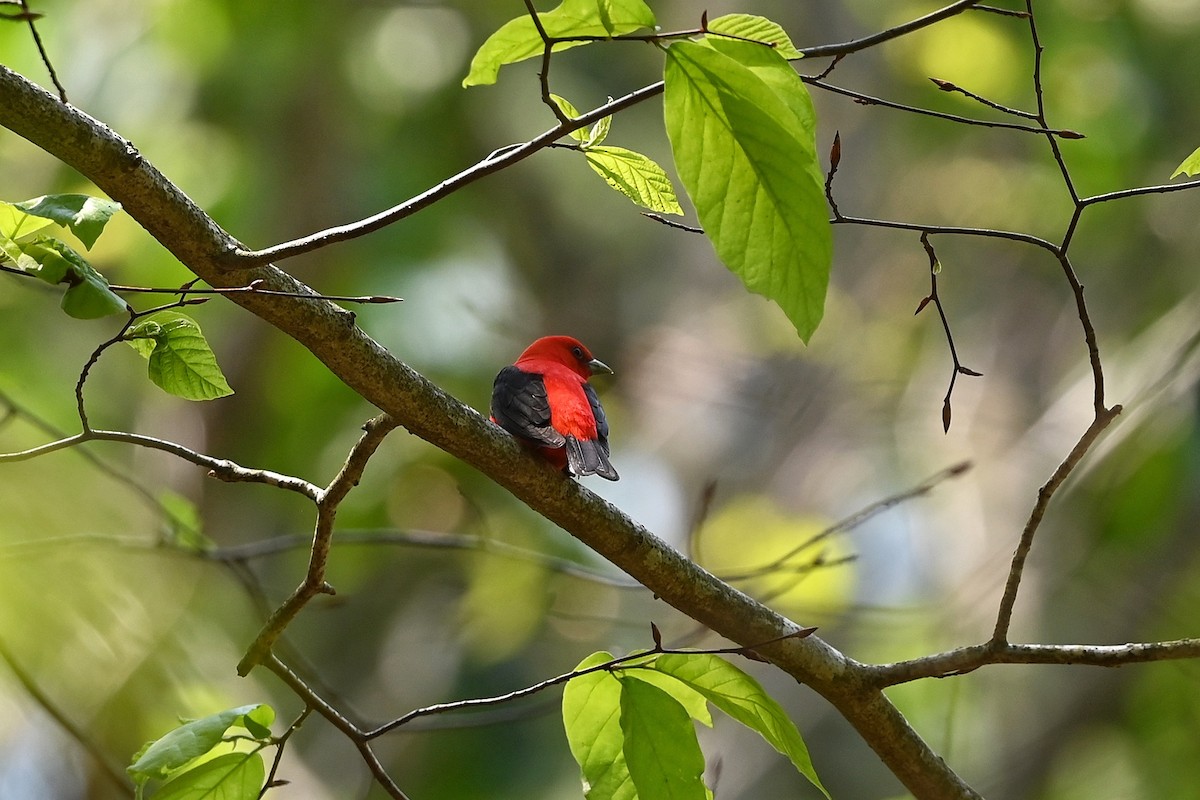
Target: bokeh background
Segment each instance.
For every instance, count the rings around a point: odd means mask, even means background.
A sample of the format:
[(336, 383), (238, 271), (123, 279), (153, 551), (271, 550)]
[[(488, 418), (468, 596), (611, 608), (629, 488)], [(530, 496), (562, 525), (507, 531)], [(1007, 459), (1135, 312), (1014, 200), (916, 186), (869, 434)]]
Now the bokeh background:
[[(833, 522), (967, 460), (971, 471), (806, 551), (799, 568), (741, 583), (858, 660), (891, 661), (984, 640), (990, 633), (1011, 553), (1035, 494), (1090, 420), (1091, 380), (1073, 299), (1056, 263), (1043, 251), (1011, 242), (938, 236), (939, 288), (963, 362), (984, 376), (958, 379), (949, 433), (940, 424), (951, 359), (933, 308), (912, 315), (929, 288), (928, 263), (915, 234), (841, 225), (825, 322), (805, 348), (776, 307), (745, 292), (703, 239), (645, 219), (568, 151), (547, 151), (376, 234), (280, 265), (324, 293), (402, 295), (404, 304), (354, 308), (363, 327), (404, 361), (482, 411), (496, 370), (543, 333), (574, 333), (617, 371), (600, 385), (622, 481), (587, 484), (722, 575), (769, 563)], [(245, 3), (232, 0), (43, 1), (40, 31), (74, 104), (112, 125), (240, 240), (261, 247), (369, 215), (426, 189), (504, 145), (528, 139), (554, 124), (538, 97), (534, 62), (503, 68), (498, 86), (460, 89), (473, 49), (523, 7), (516, 1)], [(0, 797), (69, 799), (122, 796), (84, 747), (50, 716), (53, 707), (115, 768), (179, 720), (250, 702), (271, 701), (285, 726), (301, 707), (269, 673), (238, 680), (233, 668), (264, 617), (300, 580), (312, 510), (297, 497), (262, 486), (220, 484), (184, 462), (125, 446), (99, 444), (0, 467), (0, 729)], [(399, 430), (388, 439), (343, 509), (329, 575), (339, 594), (315, 601), (289, 630), (286, 653), (299, 671), (364, 723), (384, 722), (418, 706), (509, 691), (567, 670), (594, 650), (648, 646), (651, 619), (675, 642), (718, 644), (462, 463)], [(1110, 400), (1127, 409), (1053, 506), (1032, 553), (1012, 630), (1016, 641), (1109, 643), (1200, 635), (1200, 436), (1196, 429), (1200, 275), (1196, 261), (1200, 193), (1179, 193), (1104, 204), (1087, 212), (1072, 247), (1102, 347)], [(1200, 798), (1200, 664), (1168, 663), (1124, 668), (1000, 667), (889, 692), (934, 747), (988, 798)], [(1162, 182), (1200, 142), (1200, 0), (1043, 0), (1038, 6), (1050, 124), (1087, 134), (1063, 147), (1082, 195)], [(172, 399), (145, 381), (143, 360), (125, 347), (106, 352), (85, 387), (92, 424), (160, 436), (239, 463), (328, 482), (372, 410), (291, 340), (220, 299), (193, 310), (237, 394), (201, 405)], [(822, 153), (839, 130), (844, 149), (834, 191), (845, 214), (1024, 231), (1058, 240), (1071, 203), (1044, 140), (1027, 134), (951, 124), (814, 91)], [(380, 753), (404, 791), (421, 800), (579, 796), (553, 693), (484, 714), (434, 717), (381, 740)], [(969, 116), (1004, 119), (970, 101), (935, 90), (930, 75), (1031, 110), (1032, 53), (1024, 21), (977, 11), (843, 60), (829, 80), (876, 96)], [(78, 429), (72, 388), (87, 357), (120, 323), (67, 319), (50, 287), (0, 274), (0, 450), (18, 450)], [(763, 665), (745, 664), (794, 715), (835, 798), (897, 798), (903, 791), (843, 721), (811, 693)], [(928, 2), (713, 0), (709, 15), (748, 10), (781, 22), (800, 46), (848, 40), (934, 10)], [(761, 740), (725, 720), (700, 733), (719, 798), (816, 797), (815, 792)], [(352, 746), (314, 716), (286, 751), (279, 797), (381, 798)], [(553, 61), (554, 90), (585, 109), (660, 78), (662, 55), (649, 45), (621, 44), (574, 49)], [(92, 254), (113, 283), (174, 287), (191, 276), (127, 217), (116, 218)], [(7, 131), (0, 136), (3, 200), (91, 189), (84, 179)], [(618, 116), (609, 139), (670, 164), (658, 98)], [(0, 27), (3, 63), (50, 85), (25, 28)], [(664, 29), (695, 26), (700, 7), (678, 0), (652, 3)], [(186, 551), (197, 529), (217, 547), (207, 557)], [(545, 556), (576, 562), (588, 575), (565, 571)]]

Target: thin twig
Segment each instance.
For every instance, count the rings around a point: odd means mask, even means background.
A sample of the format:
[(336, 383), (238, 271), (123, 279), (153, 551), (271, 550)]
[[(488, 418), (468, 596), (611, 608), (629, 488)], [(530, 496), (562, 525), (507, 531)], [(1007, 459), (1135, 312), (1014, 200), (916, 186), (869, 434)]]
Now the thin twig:
[(210, 476), (228, 482), (250, 482), (261, 483), (298, 493), (315, 501), (321, 491), (314, 485), (301, 479), (265, 470), (244, 468), (230, 460), (211, 457), (170, 441), (131, 432), (90, 429), (84, 432), (22, 451), (0, 454), (0, 463), (25, 460), (92, 441), (106, 441), (119, 442), (163, 451), (210, 470)]
[(1200, 658), (1200, 639), (1195, 639), (1113, 645), (1020, 644), (992, 641), (900, 662), (869, 666), (865, 677), (869, 683), (880, 688), (927, 678), (941, 678), (967, 674), (985, 666), (1003, 664), (1084, 665), (1113, 668), (1139, 663)]
[(1097, 415), (1083, 435), (1045, 484), (1039, 490), (1037, 500), (1023, 531), (1012, 560), (991, 641), (998, 644), (1006, 643), (1014, 606), (1021, 581), (1025, 564), (1032, 546), (1033, 540), (1054, 494), (1081, 461), (1100, 434), (1122, 412), (1119, 405)]
[(935, 84), (941, 91), (949, 93), (958, 93), (983, 105), (1006, 114), (1032, 120), (1038, 120), (1037, 114), (1006, 106), (986, 98), (946, 80), (930, 77), (929, 80)]
[[(280, 297), (350, 303), (373, 304), (383, 304), (403, 302), (403, 298), (393, 296), (379, 295), (352, 296), (280, 291), (261, 288), (263, 282), (260, 278), (245, 286), (237, 287), (195, 289), (188, 286), (177, 288), (155, 287), (139, 287), (119, 285), (109, 285), (112, 291), (120, 293), (143, 293), (170, 294), (183, 296), (196, 295), (228, 295), (245, 293)], [(27, 274), (16, 270), (12, 270), (21, 274)]]
[(861, 509), (827, 527), (769, 563), (742, 573), (726, 577), (725, 580), (743, 580), (768, 574), (779, 569), (784, 564), (805, 551), (834, 536), (854, 530), (879, 515), (904, 503), (927, 495), (943, 482), (960, 476), (971, 470), (971, 463), (964, 461), (942, 470), (911, 488), (873, 502)]
[(22, 16), (27, 23), (41, 59), (47, 70), (52, 82), (58, 93), (60, 101), (65, 104), (69, 103), (66, 91), (59, 78), (34, 22), (42, 15), (32, 12), (29, 8), (27, 0), (19, 0), (23, 12)]
[[(746, 655), (757, 660), (762, 659), (753, 651), (789, 639), (805, 638), (815, 632), (816, 628), (802, 628), (779, 637), (750, 646), (737, 646), (707, 649), (675, 649), (663, 647), (660, 641), (656, 641), (654, 647), (648, 650), (635, 652), (589, 667), (564, 673), (518, 690), (495, 696), (449, 702), (416, 709), (394, 720), (365, 733), (364, 738), (373, 739), (392, 731), (416, 719), (429, 715), (487, 707), (510, 702), (533, 695), (576, 678), (602, 671), (612, 672), (618, 669), (635, 667), (661, 655), (670, 654)], [(658, 638), (657, 628), (652, 625), (655, 637)]]
[[(358, 221), (330, 228), (296, 239), (259, 250), (233, 249), (225, 256), (228, 269), (244, 269), (263, 265), (317, 250), (336, 243), (360, 237), (399, 221), (486, 176), (504, 169), (547, 147), (562, 137), (662, 93), (665, 83), (658, 81), (607, 103), (568, 122), (563, 122), (529, 141), (499, 148), (486, 158), (426, 191), (379, 213)], [(979, 0), (959, 0), (929, 14), (871, 35), (841, 43), (797, 48), (806, 57), (838, 56), (860, 51), (903, 36), (970, 9)]]
[(1044, 123), (1034, 126), (1011, 122), (979, 119), (900, 103), (848, 89), (829, 83), (821, 79), (802, 75), (801, 80), (810, 85), (837, 94), (848, 97), (863, 105), (873, 105), (930, 117), (961, 124), (998, 129), (1012, 130), (1035, 134), (1044, 135), (1052, 141), (1059, 137), (1069, 139), (1079, 139), (1084, 137), (1076, 131), (1064, 129), (1049, 129)]
[(310, 554), (309, 564), (304, 579), (283, 604), (271, 615), (238, 665), (238, 674), (244, 677), (269, 654), (274, 643), (307, 603), (318, 594), (335, 594), (333, 587), (325, 581), (326, 566), (330, 550), (336, 515), (341, 502), (360, 479), (367, 463), (387, 434), (399, 424), (385, 413), (367, 421), (363, 427), (364, 433), (351, 450), (342, 468), (334, 479), (315, 499), (318, 511)]
[(843, 43), (797, 49), (806, 57), (813, 57), (847, 55), (896, 39), (966, 11), (977, 5), (979, 0), (959, 0), (929, 14), (883, 31)]
[[(562, 575), (618, 589), (633, 589), (642, 588), (641, 584), (631, 579), (604, 574), (588, 568), (577, 562), (485, 537), (420, 530), (401, 531), (393, 530), (346, 530), (338, 532), (337, 541), (340, 545), (398, 546), (478, 551), (483, 554), (528, 562)], [(213, 550), (203, 554), (210, 560), (225, 563), (246, 562), (275, 555), (310, 545), (311, 537), (295, 535), (275, 537)]]
[(276, 750), (271, 767), (259, 795), (260, 800), (272, 788), (285, 784), (287, 781), (277, 781), (276, 777), (285, 750), (289, 740), (297, 731), (313, 710), (312, 706), (306, 705), (304, 709), (283, 734), (274, 740)]
[(919, 314), (931, 301), (937, 309), (946, 338), (953, 363), (952, 373), (944, 400), (942, 414), (944, 432), (948, 432), (951, 422), (951, 397), (959, 375), (981, 376), (981, 373), (966, 367), (960, 361), (953, 338), (948, 318), (938, 292), (938, 277), (940, 270), (940, 263), (929, 239), (929, 231), (921, 233), (920, 241), (928, 257), (931, 285), (930, 294), (921, 300), (914, 314)]
[(660, 223), (669, 227), (685, 231), (691, 233), (703, 234), (704, 232), (702, 228), (685, 224), (668, 218), (660, 214), (654, 212), (642, 211), (642, 216)]

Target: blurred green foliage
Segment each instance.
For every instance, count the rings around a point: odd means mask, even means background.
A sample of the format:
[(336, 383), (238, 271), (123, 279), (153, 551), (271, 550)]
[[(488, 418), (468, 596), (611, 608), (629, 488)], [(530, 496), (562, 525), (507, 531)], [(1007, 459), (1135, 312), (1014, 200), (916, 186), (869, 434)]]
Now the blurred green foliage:
[[(539, 334), (573, 333), (618, 372), (602, 389), (621, 483), (593, 487), (678, 546), (706, 552), (706, 528), (692, 525), (711, 481), (714, 548), (742, 508), (747, 542), (763, 527), (807, 536), (813, 519), (838, 519), (966, 457), (973, 471), (864, 525), (838, 543), (859, 557), (824, 582), (830, 595), (786, 611), (859, 660), (900, 660), (987, 637), (1013, 547), (1038, 488), (1087, 424), (1091, 391), (1074, 301), (1048, 254), (1011, 243), (937, 236), (940, 289), (963, 361), (985, 375), (959, 381), (948, 436), (939, 417), (951, 360), (934, 317), (911, 312), (928, 290), (928, 263), (915, 234), (838, 226), (826, 319), (806, 350), (778, 309), (742, 290), (701, 239), (644, 219), (569, 153), (547, 151), (377, 234), (280, 264), (318, 291), (401, 295), (405, 304), (355, 308), (361, 326), (401, 358), (476, 408), (485, 409), (493, 374)], [(39, 29), (74, 104), (113, 126), (242, 242), (259, 247), (360, 218), (413, 196), (502, 146), (538, 135), (555, 121), (537, 97), (536, 60), (504, 68), (496, 87), (461, 89), (474, 48), (521, 8), (519, 3), (242, 3), (228, 0), (44, 1)], [(161, 453), (100, 444), (0, 467), (0, 645), (118, 770), (142, 744), (188, 718), (246, 703), (271, 702), (284, 725), (302, 709), (269, 674), (236, 679), (233, 667), (265, 616), (299, 581), (313, 514), (299, 498), (261, 486), (219, 483)], [(696, 627), (644, 592), (581, 578), (509, 550), (396, 543), (393, 533), (447, 532), (571, 561), (613, 575), (571, 539), (454, 459), (399, 430), (387, 440), (343, 510), (329, 577), (339, 594), (308, 607), (286, 637), (298, 669), (366, 722), (382, 722), (422, 705), (513, 690), (571, 668), (586, 652), (646, 647), (653, 619), (669, 639), (695, 640)], [(1013, 628), (1016, 640), (1106, 643), (1196, 635), (1200, 465), (1196, 427), (1200, 288), (1195, 262), (1198, 194), (1133, 199), (1089, 209), (1072, 245), (1103, 352), (1110, 398), (1125, 412), (1051, 511), (1034, 549)], [(1006, 667), (895, 689), (893, 696), (926, 737), (988, 798), (1200, 797), (1198, 666), (1179, 662), (1120, 669)], [(1050, 123), (1088, 135), (1062, 147), (1083, 195), (1163, 182), (1200, 140), (1198, 0), (1057, 0), (1037, 4)], [(327, 483), (373, 410), (291, 340), (219, 299), (193, 309), (236, 395), (197, 405), (168, 397), (146, 382), (144, 361), (126, 347), (106, 351), (84, 390), (93, 425), (166, 437), (215, 456)], [(815, 92), (818, 153), (840, 132), (844, 150), (833, 190), (845, 214), (1062, 235), (1071, 204), (1042, 138), (957, 125)], [(385, 737), (380, 756), (414, 798), (559, 798), (579, 792), (553, 696), (474, 716), (437, 717)], [(931, 76), (1031, 110), (1029, 29), (1020, 20), (977, 12), (843, 60), (829, 80), (885, 99), (992, 119), (976, 102), (935, 89)], [(73, 389), (83, 363), (119, 322), (67, 320), (56, 288), (0, 274), (0, 450), (16, 451), (78, 429)], [(59, 798), (122, 796), (7, 670), (0, 666), (0, 796)], [(781, 676), (755, 663), (748, 667), (795, 718), (834, 797), (895, 797), (899, 787), (838, 716)], [(798, 46), (847, 40), (929, 12), (935, 3), (759, 1), (710, 5), (710, 14), (750, 11), (780, 22)], [(584, 110), (660, 77), (662, 56), (644, 44), (611, 44), (556, 55), (552, 86)], [(349, 742), (313, 718), (291, 743), (281, 771), (298, 797), (379, 797)], [(720, 725), (701, 740), (722, 797), (818, 796), (783, 759)], [(191, 275), (121, 213), (88, 257), (113, 283), (177, 287)], [(0, 149), (3, 200), (95, 189), (30, 144), (4, 132)], [(670, 164), (659, 100), (617, 116), (610, 139)], [(49, 85), (26, 28), (0, 24), (0, 50), (6, 65)], [(191, 503), (216, 551), (174, 548), (180, 496)], [(296, 545), (246, 560), (221, 561), (231, 548), (287, 535)], [(665, 27), (695, 25), (696, 6), (676, 0), (651, 4)]]

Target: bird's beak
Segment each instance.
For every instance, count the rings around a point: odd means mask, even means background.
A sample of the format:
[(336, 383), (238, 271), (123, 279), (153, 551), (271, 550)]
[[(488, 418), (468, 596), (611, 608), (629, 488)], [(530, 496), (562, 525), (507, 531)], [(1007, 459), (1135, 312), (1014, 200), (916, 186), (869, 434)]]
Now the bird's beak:
[(587, 363), (591, 374), (604, 373), (613, 374), (613, 370), (603, 362), (594, 358)]

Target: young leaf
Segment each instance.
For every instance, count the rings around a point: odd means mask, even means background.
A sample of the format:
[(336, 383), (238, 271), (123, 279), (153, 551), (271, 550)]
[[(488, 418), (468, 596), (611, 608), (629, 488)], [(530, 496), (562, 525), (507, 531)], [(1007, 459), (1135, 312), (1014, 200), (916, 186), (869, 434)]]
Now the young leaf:
[[(607, 671), (598, 671), (569, 680), (564, 690), (562, 703), (564, 726), (571, 752), (581, 769), (585, 797), (589, 800), (637, 800), (638, 794), (633, 785), (622, 752), (624, 737), (620, 722), (621, 682)], [(575, 670), (586, 669), (612, 660), (612, 655), (606, 652), (596, 652), (580, 663)]]
[(70, 229), (89, 251), (112, 216), (121, 209), (121, 205), (113, 201), (81, 194), (55, 194), (41, 197), (13, 204), (17, 208), (31, 215), (50, 220)]
[(669, 177), (659, 165), (644, 155), (624, 148), (611, 146), (591, 146), (584, 150), (588, 165), (612, 187), (639, 205), (654, 211), (679, 215), (683, 213)]
[(623, 752), (628, 770), (640, 800), (663, 798), (667, 800), (706, 800), (708, 794), (702, 779), (705, 764), (693, 724), (686, 710), (672, 697), (652, 684), (625, 675), (621, 677), (620, 725), (625, 737)]
[(265, 767), (261, 754), (257, 752), (247, 753), (234, 752), (219, 756), (178, 774), (154, 793), (153, 800), (256, 800), (261, 792), (265, 778)]
[[(608, 37), (625, 34), (644, 28), (653, 28), (656, 22), (653, 12), (640, 0), (565, 0), (555, 9), (537, 15), (549, 37), (584, 36)], [(473, 57), (468, 74), (462, 82), (464, 86), (495, 84), (500, 66), (542, 55), (545, 45), (531, 17), (524, 14), (505, 24), (488, 38)], [(553, 50), (558, 51), (589, 43), (585, 41), (555, 43)]]
[[(612, 114), (602, 118), (593, 125), (588, 134), (586, 142), (584, 143), (585, 147), (591, 147), (601, 145), (606, 138), (611, 127), (612, 119)], [(607, 98), (611, 102), (612, 98)]]
[(655, 659), (654, 668), (683, 682), (705, 697), (728, 715), (757, 732), (778, 751), (789, 758), (797, 770), (825, 794), (829, 796), (817, 777), (805, 744), (795, 725), (775, 700), (769, 696), (756, 680), (726, 660), (711, 654), (665, 654)]
[(187, 316), (173, 312), (161, 312), (138, 322), (127, 331), (126, 340), (132, 347), (149, 360), (148, 373), (151, 381), (169, 393), (188, 400), (208, 400), (226, 396), (233, 393), (218, 365), (215, 356), (196, 322)]
[(1171, 176), (1172, 179), (1182, 174), (1184, 174), (1190, 177), (1200, 174), (1200, 148), (1198, 148), (1183, 161)]
[(14, 254), (17, 267), (51, 284), (67, 283), (68, 287), (60, 305), (70, 316), (81, 319), (97, 318), (126, 311), (127, 303), (110, 290), (108, 281), (72, 248), (62, 241), (41, 234), (30, 240), (18, 242), (7, 239), (0, 244), (7, 258)]
[(807, 342), (822, 318), (832, 256), (832, 238), (812, 128), (811, 103), (804, 86), (789, 64), (770, 49), (751, 43), (713, 37), (703, 42), (677, 42), (667, 50), (664, 105), (667, 128), (679, 175), (695, 206), (702, 225), (722, 261), (753, 291), (778, 303)]
[(220, 742), (229, 728), (242, 723), (247, 715), (253, 715), (260, 726), (265, 719), (268, 725), (273, 721), (274, 711), (266, 704), (254, 704), (229, 709), (184, 724), (143, 748), (127, 770), (136, 783), (143, 783), (150, 779), (164, 779), (173, 771), (185, 765), (191, 760), (207, 753)]
[[(566, 99), (556, 94), (551, 93), (550, 98), (568, 118), (574, 119), (580, 116), (578, 110)], [(589, 133), (583, 129), (578, 129), (570, 132), (569, 136), (581, 144), (587, 143), (589, 139)]]
[(795, 47), (791, 39), (780, 25), (764, 17), (739, 13), (722, 16), (708, 21), (707, 30), (711, 33), (721, 33), (772, 45), (775, 52), (784, 59), (798, 59), (804, 55)]

